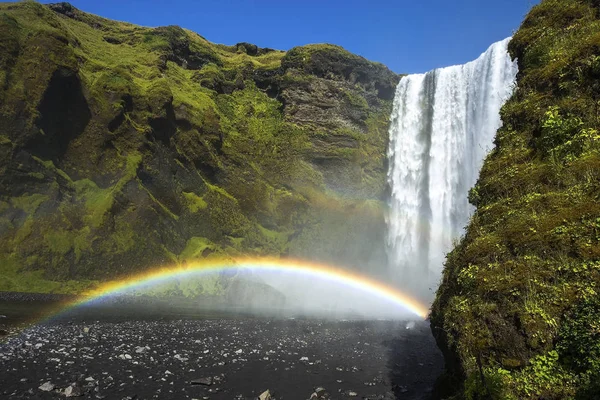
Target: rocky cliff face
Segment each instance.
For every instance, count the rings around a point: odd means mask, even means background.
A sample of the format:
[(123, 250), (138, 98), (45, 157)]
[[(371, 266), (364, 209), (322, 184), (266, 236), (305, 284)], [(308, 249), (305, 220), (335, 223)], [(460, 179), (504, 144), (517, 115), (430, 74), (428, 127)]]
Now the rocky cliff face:
[(464, 237), (448, 257), (442, 283), (433, 306), (431, 320), (434, 333), (446, 356), (450, 382), (458, 389), (459, 399), (597, 399), (600, 392), (600, 300), (600, 113), (600, 19), (597, 1), (575, 0), (544, 0), (530, 12), (509, 46), (512, 56), (518, 59), (519, 72), (516, 92), (501, 111), (504, 125), (497, 134), (494, 149), (485, 162), (478, 183), (470, 192), (470, 200), (477, 208)]
[[(385, 68), (332, 45), (310, 45), (283, 52), (242, 43), (232, 47), (210, 43), (195, 33), (173, 26), (151, 29), (105, 19), (81, 12), (65, 2), (48, 6), (27, 2), (0, 5), (0, 275), (0, 290), (78, 292), (94, 281), (156, 266), (244, 254), (306, 257), (366, 269), (382, 265), (384, 225), (381, 200), (385, 190), (385, 157), (388, 121), (394, 89), (400, 77)], [(205, 293), (220, 290), (217, 284), (200, 289)]]

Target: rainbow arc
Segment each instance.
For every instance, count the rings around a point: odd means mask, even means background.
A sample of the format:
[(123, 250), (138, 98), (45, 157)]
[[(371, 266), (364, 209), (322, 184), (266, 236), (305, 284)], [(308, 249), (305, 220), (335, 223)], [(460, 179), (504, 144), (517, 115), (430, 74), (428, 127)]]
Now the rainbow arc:
[(230, 270), (237, 270), (250, 269), (256, 271), (275, 271), (287, 274), (294, 274), (326, 281), (352, 288), (388, 302), (392, 306), (400, 308), (422, 318), (426, 318), (428, 314), (428, 307), (415, 299), (388, 285), (361, 274), (328, 265), (290, 259), (247, 258), (234, 260), (213, 260), (180, 266), (159, 268), (122, 279), (105, 283), (93, 290), (86, 293), (83, 299), (78, 300), (66, 307), (67, 310), (97, 300), (162, 283), (172, 279), (182, 279), (217, 273)]

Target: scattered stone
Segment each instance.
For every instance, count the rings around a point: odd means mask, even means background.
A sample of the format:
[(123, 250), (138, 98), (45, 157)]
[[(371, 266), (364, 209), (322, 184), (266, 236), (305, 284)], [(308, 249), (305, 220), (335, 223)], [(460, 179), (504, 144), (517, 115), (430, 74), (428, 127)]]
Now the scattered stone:
[(39, 387), (39, 390), (48, 392), (54, 390), (55, 387), (56, 386), (49, 381), (43, 384)]
[(83, 328), (83, 332), (86, 334), (88, 334), (90, 330), (90, 328), (86, 326), (84, 327)]
[(208, 386), (212, 385), (212, 378), (210, 377), (202, 377), (204, 378), (200, 378), (192, 380), (191, 383), (193, 385), (199, 385)]
[(173, 357), (176, 359), (182, 362), (188, 361), (190, 359), (181, 356), (178, 354), (177, 354)]
[[(224, 393), (232, 399), (237, 395), (239, 371), (254, 368), (266, 368), (269, 372), (268, 377), (249, 370), (248, 379), (255, 379), (255, 391), (246, 389), (239, 399), (271, 400), (291, 394), (284, 389), (273, 394), (273, 382), (299, 374), (311, 374), (313, 385), (307, 382), (293, 389), (296, 396), (313, 400), (369, 398), (375, 400), (392, 400), (394, 394), (401, 396), (420, 393), (425, 384), (409, 382), (410, 392), (402, 391), (394, 375), (389, 378), (382, 371), (387, 359), (388, 345), (376, 342), (382, 336), (381, 329), (359, 324), (354, 330), (354, 323), (347, 322), (339, 326), (301, 321), (288, 325), (268, 321), (270, 328), (251, 320), (233, 321), (210, 320), (206, 321), (135, 321), (96, 323), (44, 324), (23, 332), (3, 344), (0, 350), (0, 364), (15, 375), (11, 381), (0, 383), (0, 398), (36, 398), (55, 398), (124, 399), (135, 394), (140, 398), (217, 398)], [(395, 322), (384, 335), (395, 346), (394, 337), (409, 333)], [(295, 335), (299, 327), (314, 325), (315, 335)], [(413, 368), (420, 362), (428, 366), (433, 362), (431, 357), (414, 357)], [(91, 327), (90, 335), (80, 337), (85, 325)], [(418, 352), (431, 342), (419, 343)], [(418, 374), (427, 373), (422, 366)], [(404, 367), (391, 363), (392, 368)], [(88, 361), (91, 356), (97, 361)]]
[(310, 397), (311, 400), (320, 399), (328, 399), (330, 398), (329, 394), (324, 387), (317, 387)]
[(318, 387), (315, 389), (315, 393), (319, 394), (318, 395), (326, 391), (325, 388), (321, 387)]
[(71, 385), (65, 389), (64, 394), (67, 397), (79, 397), (83, 395), (83, 393), (81, 389), (79, 387)]

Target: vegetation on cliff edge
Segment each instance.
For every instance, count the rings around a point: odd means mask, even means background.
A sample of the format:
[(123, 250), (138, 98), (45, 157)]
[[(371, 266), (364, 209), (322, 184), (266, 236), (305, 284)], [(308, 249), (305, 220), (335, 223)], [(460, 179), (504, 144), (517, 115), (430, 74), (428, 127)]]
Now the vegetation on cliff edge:
[(470, 200), (477, 208), (464, 237), (448, 257), (442, 281), (431, 315), (434, 333), (445, 354), (449, 371), (462, 399), (596, 399), (600, 392), (600, 325), (600, 112), (600, 31), (599, 2), (589, 0), (545, 0), (533, 8), (510, 43), (509, 50), (519, 63), (518, 85), (514, 94), (501, 111), (504, 124), (497, 134), (494, 149), (485, 162), (478, 182), (470, 193)]

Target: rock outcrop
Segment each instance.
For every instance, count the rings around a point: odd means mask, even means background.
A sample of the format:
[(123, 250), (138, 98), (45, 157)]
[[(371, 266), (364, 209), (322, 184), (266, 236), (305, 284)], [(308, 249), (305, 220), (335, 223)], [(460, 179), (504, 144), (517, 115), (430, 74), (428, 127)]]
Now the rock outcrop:
[(431, 315), (433, 332), (445, 355), (449, 374), (446, 381), (457, 390), (458, 398), (479, 399), (597, 399), (600, 392), (600, 332), (598, 325), (600, 314), (600, 147), (598, 103), (600, 96), (600, 22), (598, 2), (583, 0), (544, 0), (531, 11), (510, 43), (509, 50), (519, 64), (517, 90), (501, 111), (504, 126), (497, 133), (494, 149), (485, 161), (478, 183), (470, 192), (470, 200), (477, 208), (464, 237), (448, 256), (442, 281)]
[[(287, 52), (260, 48), (248, 43), (227, 46), (210, 43), (197, 34), (175, 26), (146, 28), (86, 14), (67, 3), (44, 5), (27, 2), (0, 4), (0, 244), (0, 291), (78, 292), (98, 281), (158, 266), (241, 255), (303, 257), (368, 270), (383, 264), (385, 165), (387, 130), (393, 91), (399, 77), (380, 64), (370, 62), (333, 45), (313, 45), (295, 48)], [(204, 287), (204, 294), (221, 289)]]

